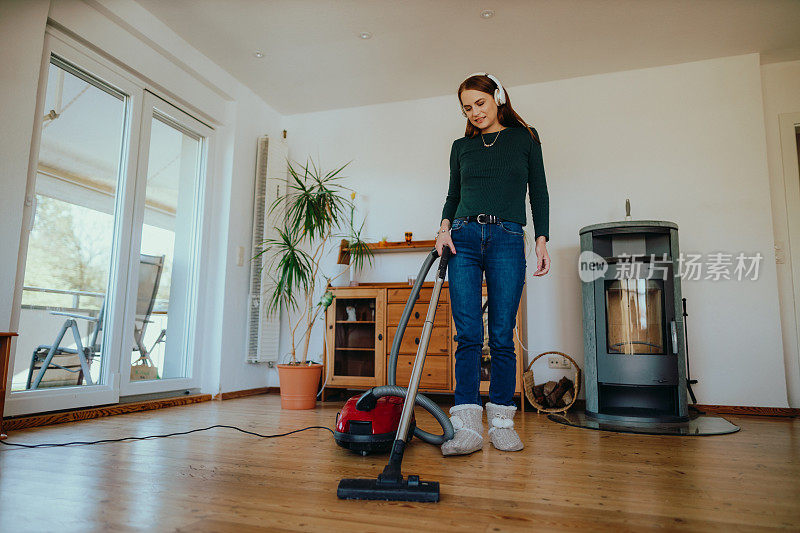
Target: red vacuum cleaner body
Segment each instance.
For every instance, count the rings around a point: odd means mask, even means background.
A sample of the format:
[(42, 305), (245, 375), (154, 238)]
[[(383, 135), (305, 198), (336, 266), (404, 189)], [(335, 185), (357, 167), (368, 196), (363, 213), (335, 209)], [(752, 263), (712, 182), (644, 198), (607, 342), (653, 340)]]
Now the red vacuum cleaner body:
[[(392, 396), (382, 397), (378, 399), (374, 408), (367, 411), (357, 410), (356, 405), (360, 395), (349, 399), (337, 416), (334, 437), (339, 446), (364, 455), (374, 453), (389, 452), (396, 437), (404, 402), (403, 398)], [(413, 429), (409, 433), (409, 441), (413, 433)], [(412, 416), (411, 423), (413, 427), (415, 422)]]

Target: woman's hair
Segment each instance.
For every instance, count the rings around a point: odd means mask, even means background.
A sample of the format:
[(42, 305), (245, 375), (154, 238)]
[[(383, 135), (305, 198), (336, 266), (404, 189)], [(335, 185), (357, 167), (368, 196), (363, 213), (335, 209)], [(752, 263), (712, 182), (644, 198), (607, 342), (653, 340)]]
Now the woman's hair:
[[(507, 127), (527, 127), (532, 137), (537, 143), (541, 144), (541, 142), (534, 133), (531, 128), (512, 107), (507, 89), (504, 88), (506, 101), (504, 105), (498, 106), (498, 120), (501, 125)], [(474, 75), (469, 77), (460, 84), (457, 95), (459, 100), (459, 105), (463, 106), (460, 97), (462, 92), (466, 90), (477, 90), (493, 96), (498, 85), (486, 75)], [(471, 138), (476, 136), (480, 133), (480, 129), (475, 126), (467, 118), (465, 136)]]

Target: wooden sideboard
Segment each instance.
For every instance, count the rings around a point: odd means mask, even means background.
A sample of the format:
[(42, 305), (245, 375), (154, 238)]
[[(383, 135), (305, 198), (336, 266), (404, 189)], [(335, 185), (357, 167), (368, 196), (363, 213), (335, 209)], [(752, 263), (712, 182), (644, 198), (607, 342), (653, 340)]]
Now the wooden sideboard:
[(4, 332), (0, 332), (0, 376), (3, 380), (0, 380), (0, 439), (5, 439), (6, 437), (2, 430), (2, 423), (6, 393), (6, 385), (8, 378), (8, 371), (10, 355), (10, 347), (13, 337), (17, 336), (17, 333)]
[[(326, 313), (326, 328), (325, 373), (326, 389), (365, 389), (387, 383), (389, 357), (396, 330), (412, 288), (409, 283), (363, 283), (356, 286), (327, 288), (333, 292), (334, 298)], [(439, 298), (420, 387), (420, 392), (450, 394), (454, 392), (455, 381), (454, 368), (457, 343), (455, 339), (456, 331), (451, 314), (448, 282), (444, 282)], [(398, 355), (396, 379), (398, 385), (407, 386), (431, 297), (434, 283), (424, 282), (406, 328)], [(516, 334), (514, 340), (517, 361), (516, 394), (522, 396), (523, 349)], [(520, 337), (524, 338), (525, 321), (524, 310), (524, 291), (517, 314), (517, 324), (520, 328)], [(488, 357), (484, 357), (486, 370), (482, 371), (481, 392), (488, 393), (489, 387)], [(484, 313), (484, 353), (488, 352), (488, 316)], [(483, 302), (487, 297), (487, 287), (483, 284)]]

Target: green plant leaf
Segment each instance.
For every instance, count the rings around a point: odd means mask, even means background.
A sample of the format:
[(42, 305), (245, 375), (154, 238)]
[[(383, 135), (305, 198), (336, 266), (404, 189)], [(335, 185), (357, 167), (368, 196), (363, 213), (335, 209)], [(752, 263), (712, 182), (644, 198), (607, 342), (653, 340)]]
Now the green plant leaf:
[(361, 234), (366, 221), (364, 220), (359, 228), (357, 232), (351, 233), (348, 237), (350, 244), (350, 260), (352, 268), (361, 269), (363, 266), (366, 259), (372, 267), (372, 260), (375, 254), (369, 244), (363, 241)]
[[(254, 258), (267, 255), (268, 259), (262, 268), (267, 268), (267, 276), (274, 283), (267, 308), (268, 315), (272, 316), (274, 312), (279, 311), (281, 301), (286, 302), (290, 309), (294, 310), (298, 308), (297, 298), (299, 293), (303, 293), (309, 290), (313, 265), (312, 258), (300, 247), (302, 240), (298, 235), (289, 228), (277, 228), (278, 237), (267, 239), (261, 243), (260, 248)], [(273, 275), (277, 272), (277, 278)]]

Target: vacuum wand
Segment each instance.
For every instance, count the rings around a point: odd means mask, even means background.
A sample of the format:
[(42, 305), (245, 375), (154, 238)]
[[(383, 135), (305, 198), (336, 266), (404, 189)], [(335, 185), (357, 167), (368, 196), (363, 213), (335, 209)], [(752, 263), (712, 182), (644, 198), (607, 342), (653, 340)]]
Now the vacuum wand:
[[(405, 481), (400, 470), (423, 369), (432, 330), (434, 318), (450, 255), (450, 247), (444, 247), (440, 260), (439, 267), (416, 355), (396, 437), (393, 445), (388, 463), (377, 479), (341, 479), (337, 493), (339, 498), (350, 499), (439, 502), (439, 482), (422, 482), (417, 475), (409, 475)], [(421, 278), (418, 283), (423, 283)]]
[(417, 394), (426, 357), (426, 353), (432, 331), (435, 312), (437, 307), (443, 279), (437, 277), (435, 283), (417, 351), (408, 388), (407, 399), (410, 397), (411, 401), (405, 401), (402, 412), (396, 440), (405, 442), (407, 438), (414, 407), (415, 404), (413, 400)]

